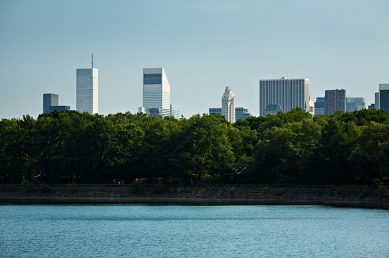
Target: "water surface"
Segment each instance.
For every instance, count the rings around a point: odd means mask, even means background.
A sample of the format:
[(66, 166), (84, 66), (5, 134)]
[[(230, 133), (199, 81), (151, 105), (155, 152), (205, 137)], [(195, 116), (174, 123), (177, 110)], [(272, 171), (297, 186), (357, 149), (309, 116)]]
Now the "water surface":
[(389, 257), (389, 211), (385, 210), (346, 208), (338, 208), (318, 206), (159, 206), (134, 205), (2, 205), (0, 209), (0, 257), (185, 257)]

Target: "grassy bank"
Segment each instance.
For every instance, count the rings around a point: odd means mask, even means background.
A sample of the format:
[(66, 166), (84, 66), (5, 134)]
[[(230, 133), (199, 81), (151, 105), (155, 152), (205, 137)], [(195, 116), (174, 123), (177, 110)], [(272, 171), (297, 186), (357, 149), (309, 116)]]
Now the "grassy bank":
[(311, 204), (356, 207), (364, 207), (389, 209), (389, 188), (381, 185), (361, 186), (350, 185), (344, 186), (310, 186), (260, 185), (248, 185), (244, 184), (238, 185), (183, 185), (145, 184), (139, 183), (119, 185), (84, 185), (78, 184), (58, 185), (36, 184), (25, 183), (18, 185), (0, 185), (0, 203), (20, 203), (24, 204), (41, 203), (142, 203), (164, 204), (223, 205), (231, 204), (235, 205), (244, 204)]

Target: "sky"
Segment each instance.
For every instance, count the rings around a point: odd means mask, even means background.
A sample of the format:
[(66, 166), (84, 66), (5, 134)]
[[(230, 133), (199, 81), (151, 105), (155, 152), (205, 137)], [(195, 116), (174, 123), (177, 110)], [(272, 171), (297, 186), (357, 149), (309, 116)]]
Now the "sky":
[(91, 68), (91, 55), (94, 54), (94, 67), (99, 69), (99, 113), (104, 115), (127, 112), (136, 113), (142, 104), (142, 68), (164, 67), (171, 87), (171, 103), (179, 106), (181, 114), (188, 118), (195, 114), (208, 113), (209, 107), (221, 107), (221, 99), (226, 86), (231, 86), (236, 98), (236, 106), (248, 108), (253, 115), (259, 115), (259, 79), (277, 79), (284, 76), (297, 79), (306, 78), (310, 80), (310, 95), (313, 100), (324, 95), (327, 89), (345, 89), (348, 97), (365, 97), (367, 105), (374, 103), (374, 95), (381, 83), (389, 83), (389, 0), (282, 0), (266, 1), (198, 0), (194, 1), (166, 0), (119, 1), (79, 0), (54, 1), (50, 0), (0, 0), (0, 119), (21, 118), (27, 114), (36, 118), (43, 110), (43, 93), (59, 93), (59, 105), (67, 105), (76, 108), (76, 68)]

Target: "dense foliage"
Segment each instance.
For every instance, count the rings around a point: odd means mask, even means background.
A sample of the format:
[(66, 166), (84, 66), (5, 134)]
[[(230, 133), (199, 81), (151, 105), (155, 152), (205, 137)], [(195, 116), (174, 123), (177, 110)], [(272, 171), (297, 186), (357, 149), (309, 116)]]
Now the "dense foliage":
[(121, 181), (130, 182), (137, 178), (146, 178), (150, 180), (160, 178), (169, 183), (209, 182), (230, 183), (360, 184), (369, 184), (376, 180), (386, 180), (389, 176), (389, 114), (381, 110), (364, 110), (347, 113), (338, 112), (334, 115), (313, 117), (297, 107), (289, 112), (282, 112), (264, 117), (251, 117), (244, 121), (240, 120), (233, 124), (228, 123), (224, 118), (217, 115), (195, 115), (188, 119), (183, 118), (178, 120), (171, 117), (161, 119), (140, 114), (121, 113), (104, 116), (71, 111), (53, 112), (41, 115), (36, 119), (27, 115), (20, 119), (1, 119), (0, 124), (0, 183), (19, 183), (23, 180), (32, 182), (53, 183), (109, 183)]

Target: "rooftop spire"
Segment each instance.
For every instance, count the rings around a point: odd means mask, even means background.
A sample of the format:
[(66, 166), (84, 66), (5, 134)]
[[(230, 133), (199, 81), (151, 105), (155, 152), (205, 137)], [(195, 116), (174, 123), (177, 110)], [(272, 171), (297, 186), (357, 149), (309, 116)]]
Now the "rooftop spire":
[(92, 69), (93, 67), (93, 53), (92, 55)]

